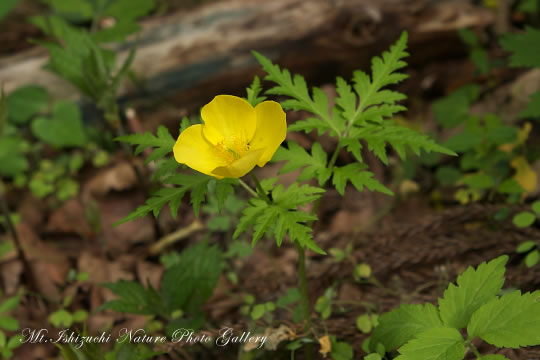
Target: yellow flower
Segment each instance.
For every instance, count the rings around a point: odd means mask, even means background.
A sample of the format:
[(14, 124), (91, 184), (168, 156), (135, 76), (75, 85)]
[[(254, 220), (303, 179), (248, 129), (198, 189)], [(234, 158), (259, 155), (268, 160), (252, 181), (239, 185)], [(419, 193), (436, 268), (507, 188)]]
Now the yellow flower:
[(265, 101), (259, 104), (255, 108), (242, 98), (228, 95), (219, 95), (202, 108), (201, 114), (204, 124), (193, 125), (184, 130), (178, 138), (173, 150), (176, 161), (202, 173), (219, 178), (238, 178), (243, 176), (253, 169), (256, 165), (262, 167), (269, 161), (286, 136), (286, 117), (280, 105), (273, 101)]

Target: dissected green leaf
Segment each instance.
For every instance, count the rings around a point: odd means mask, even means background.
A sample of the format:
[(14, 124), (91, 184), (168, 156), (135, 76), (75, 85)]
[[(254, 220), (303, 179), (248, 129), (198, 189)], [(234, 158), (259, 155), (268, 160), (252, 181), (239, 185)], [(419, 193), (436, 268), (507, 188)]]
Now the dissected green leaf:
[(428, 330), (441, 327), (442, 323), (437, 308), (428, 302), (427, 304), (421, 305), (402, 305), (397, 309), (395, 309), (379, 317), (379, 323), (373, 332), (370, 343), (370, 350), (375, 351), (380, 342), (388, 352), (399, 347), (406, 343), (421, 333)]
[(416, 155), (420, 155), (420, 151), (431, 152), (436, 152), (456, 156), (454, 152), (438, 144), (431, 138), (414, 130), (401, 126), (396, 125), (391, 122), (384, 122), (380, 124), (367, 124), (361, 127), (357, 127), (351, 130), (351, 137), (362, 139), (367, 142), (369, 150), (373, 152), (384, 164), (388, 164), (386, 149), (386, 143), (389, 143), (394, 149), (401, 159), (406, 159), (406, 147), (410, 148)]
[(410, 341), (398, 350), (401, 355), (396, 358), (396, 360), (415, 360), (419, 359), (426, 360), (463, 360), (465, 355), (465, 344), (463, 338), (457, 329), (444, 327), (431, 329), (421, 333), (414, 339)]
[[(278, 65), (274, 65), (269, 59), (254, 51), (254, 55), (267, 73), (265, 80), (269, 80), (274, 82), (278, 85), (265, 92), (269, 94), (285, 95), (292, 98), (281, 103), (285, 109), (297, 110), (305, 110), (315, 114), (318, 118), (310, 118), (296, 124), (295, 131), (303, 129), (309, 131), (316, 129), (321, 133), (328, 131), (337, 136), (344, 130), (345, 126), (344, 122), (337, 116), (330, 116), (328, 109), (328, 97), (321, 89), (314, 87), (311, 95), (304, 79), (301, 75), (297, 75), (291, 76), (290, 72), (286, 69), (281, 70)], [(289, 127), (289, 131), (293, 131), (293, 127)]]
[(162, 158), (172, 152), (175, 144), (175, 139), (170, 134), (168, 130), (165, 126), (159, 125), (156, 136), (149, 132), (145, 132), (144, 134), (134, 134), (118, 137), (114, 140), (128, 143), (132, 145), (136, 145), (135, 151), (135, 155), (139, 154), (144, 150), (148, 148), (153, 148), (152, 153), (146, 158), (145, 163)]
[(365, 185), (370, 191), (376, 191), (384, 193), (388, 195), (393, 195), (393, 192), (386, 187), (373, 177), (373, 173), (368, 171), (364, 171), (364, 166), (357, 163), (353, 163), (342, 167), (334, 167), (333, 183), (340, 194), (344, 195), (346, 183), (349, 181), (358, 191), (362, 192)]
[(490, 344), (500, 347), (507, 348), (517, 348), (527, 346), (540, 345), (540, 290), (533, 293), (526, 293), (522, 295), (520, 291), (518, 290), (506, 294), (501, 297), (497, 297), (480, 307), (473, 315), (467, 328), (467, 331), (470, 337), (479, 337)]
[(165, 307), (162, 299), (156, 291), (150, 287), (146, 288), (140, 283), (133, 281), (125, 281), (123, 280), (115, 283), (107, 283), (102, 285), (112, 291), (115, 295), (119, 296), (119, 299), (112, 300), (105, 303), (99, 308), (102, 310), (113, 310), (117, 312), (150, 315), (165, 314)]
[(476, 269), (470, 267), (457, 278), (457, 286), (451, 283), (445, 291), (443, 298), (439, 298), (439, 306), (440, 316), (445, 326), (457, 328), (462, 328), (466, 326), (474, 312), (485, 303), (495, 297), (502, 288), (504, 281), (505, 265), (508, 260), (508, 256), (504, 255), (485, 263), (480, 264)]
[(307, 222), (317, 220), (316, 216), (297, 209), (297, 207), (317, 200), (325, 190), (305, 185), (300, 186), (296, 183), (286, 189), (281, 185), (276, 186), (271, 193), (273, 202), (269, 204), (262, 200), (257, 198), (251, 199), (242, 214), (241, 218), (233, 236), (235, 239), (252, 225), (254, 230), (252, 242), (254, 244), (265, 234), (273, 231), (279, 247), (287, 233), (291, 241), (298, 241), (302, 246), (307, 247), (316, 252), (324, 254), (324, 251), (315, 244), (312, 237), (312, 229), (306, 225)]
[(280, 169), (279, 173), (285, 173), (302, 168), (302, 171), (297, 181), (307, 180), (313, 178), (317, 178), (320, 186), (322, 186), (330, 177), (332, 172), (327, 166), (327, 155), (318, 142), (313, 143), (311, 151), (311, 155), (302, 147), (293, 141), (288, 141), (288, 149), (282, 146), (278, 148), (272, 160), (273, 162), (282, 161), (289, 161)]
[(253, 106), (255, 106), (267, 99), (266, 98), (265, 96), (259, 96), (262, 91), (262, 88), (260, 80), (258, 76), (255, 76), (250, 86), (246, 89), (247, 93), (247, 101)]

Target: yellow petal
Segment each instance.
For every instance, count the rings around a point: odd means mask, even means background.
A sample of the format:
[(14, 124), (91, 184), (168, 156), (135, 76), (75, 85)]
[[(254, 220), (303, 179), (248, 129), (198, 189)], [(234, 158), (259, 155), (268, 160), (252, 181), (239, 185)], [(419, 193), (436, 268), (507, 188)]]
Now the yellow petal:
[(257, 124), (254, 136), (250, 143), (250, 146), (255, 149), (260, 148), (264, 149), (264, 152), (257, 164), (261, 167), (265, 165), (272, 157), (280, 145), (285, 140), (287, 129), (286, 116), (279, 103), (272, 101), (265, 101), (255, 106), (256, 118), (256, 124)]
[(222, 166), (218, 167), (213, 170), (212, 175), (215, 176), (230, 178), (239, 178), (245, 175), (254, 168), (264, 151), (264, 149), (256, 149), (248, 152), (243, 156), (229, 165)]
[(203, 125), (197, 124), (199, 125), (192, 125), (183, 131), (178, 138), (173, 148), (174, 156), (177, 162), (184, 164), (195, 170), (208, 175), (215, 176), (211, 171), (217, 167), (226, 165), (226, 161), (217, 155), (213, 145), (208, 142), (203, 135)]
[(205, 124), (204, 130), (204, 136), (214, 145), (225, 140), (236, 139), (243, 141), (247, 143), (251, 140), (255, 131), (256, 123), (255, 110), (248, 102), (239, 97), (228, 95), (220, 95), (215, 97), (212, 101), (203, 107), (201, 111), (201, 116)]

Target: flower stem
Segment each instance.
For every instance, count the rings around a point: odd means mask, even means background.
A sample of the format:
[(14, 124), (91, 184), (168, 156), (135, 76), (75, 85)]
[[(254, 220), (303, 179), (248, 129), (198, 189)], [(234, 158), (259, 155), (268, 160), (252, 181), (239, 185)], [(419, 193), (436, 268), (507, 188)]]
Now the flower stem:
[(256, 191), (252, 189), (249, 185), (242, 180), (240, 179), (238, 179), (238, 180), (240, 184), (248, 193), (254, 197), (258, 197), (259, 196)]
[[(299, 282), (301, 298), (301, 302), (304, 320), (304, 332), (308, 335), (311, 331), (311, 309), (310, 305), (306, 271), (305, 253), (305, 249), (296, 241), (296, 246), (298, 254), (298, 266)], [(313, 358), (313, 348), (311, 343), (307, 343), (305, 349), (305, 359), (310, 360)]]
[(250, 174), (252, 178), (255, 183), (256, 187), (260, 197), (264, 200), (269, 204), (272, 202), (264, 190), (261, 184), (256, 176), (253, 172), (250, 172)]

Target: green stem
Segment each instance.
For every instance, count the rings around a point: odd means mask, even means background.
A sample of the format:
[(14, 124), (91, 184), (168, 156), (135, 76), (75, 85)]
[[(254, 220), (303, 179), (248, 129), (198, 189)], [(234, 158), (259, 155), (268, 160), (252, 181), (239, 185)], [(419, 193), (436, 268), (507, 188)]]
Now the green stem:
[(272, 202), (262, 187), (262, 186), (258, 179), (253, 172), (250, 172), (250, 174), (256, 186), (256, 188), (259, 194), (259, 196), (269, 204)]
[(240, 179), (238, 179), (238, 180), (240, 184), (248, 193), (254, 197), (258, 197), (259, 196), (256, 191), (252, 189), (249, 185), (242, 180)]
[(8, 205), (7, 200), (5, 196), (5, 186), (2, 180), (0, 178), (0, 211), (4, 216), (7, 229), (11, 234), (16, 250), (25, 270), (28, 275), (29, 282), (32, 287), (34, 284), (34, 280), (32, 276), (32, 269), (24, 251), (19, 237), (15, 227), (11, 219)]
[(472, 343), (472, 339), (468, 341), (466, 341), (466, 345), (477, 358), (478, 360), (482, 358), (482, 356), (476, 348)]
[[(305, 253), (305, 249), (296, 241), (296, 246), (298, 254), (298, 264), (299, 282), (301, 297), (301, 301), (303, 313), (304, 321), (304, 332), (308, 335), (311, 331), (311, 309), (310, 305), (306, 271)], [(305, 351), (305, 359), (310, 360), (313, 358), (313, 351), (312, 344), (308, 343), (310, 344), (306, 344)]]

